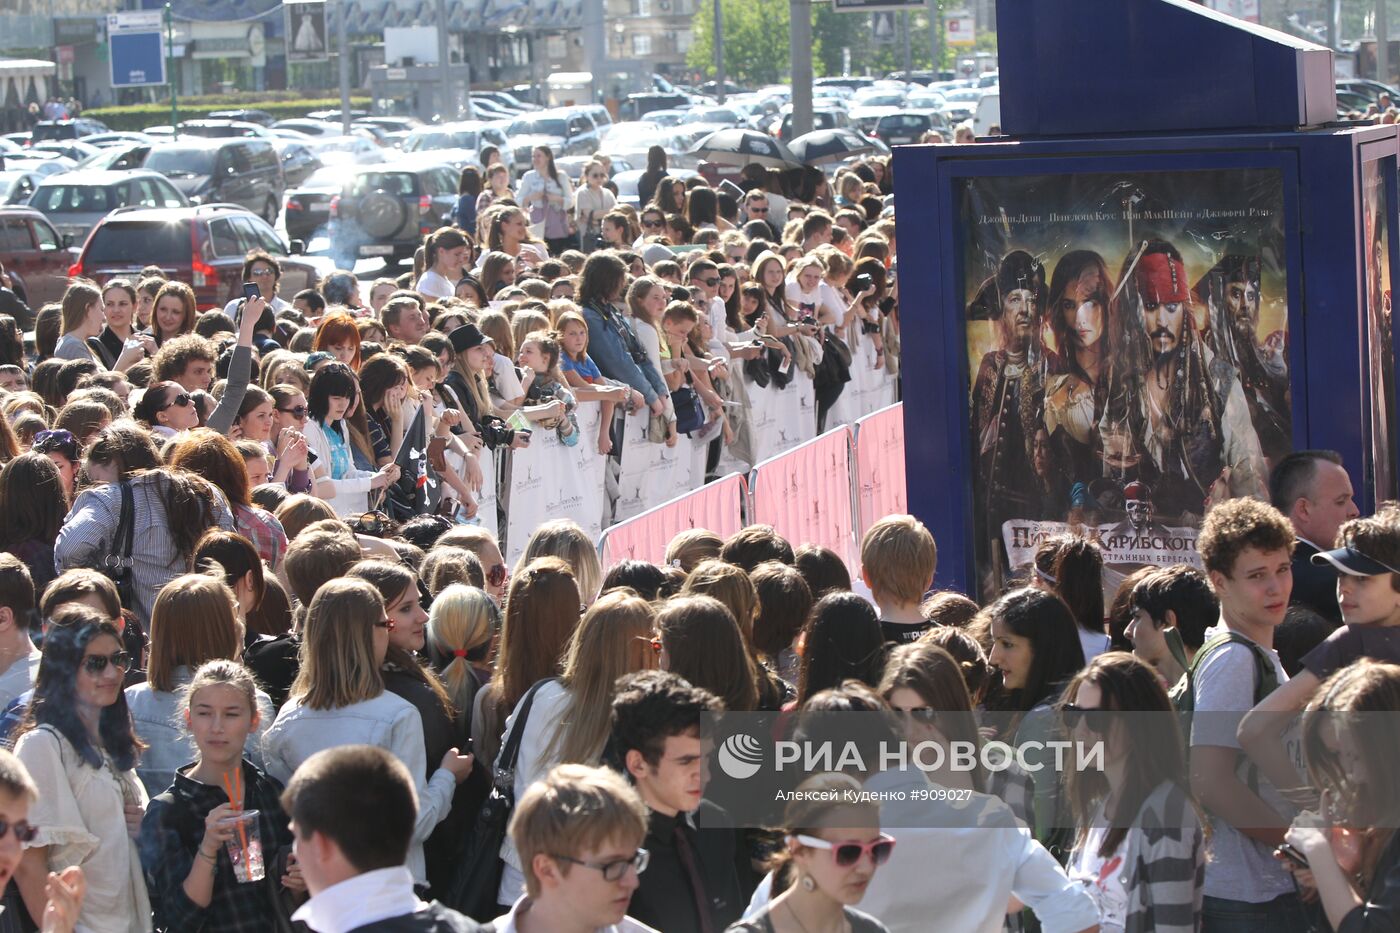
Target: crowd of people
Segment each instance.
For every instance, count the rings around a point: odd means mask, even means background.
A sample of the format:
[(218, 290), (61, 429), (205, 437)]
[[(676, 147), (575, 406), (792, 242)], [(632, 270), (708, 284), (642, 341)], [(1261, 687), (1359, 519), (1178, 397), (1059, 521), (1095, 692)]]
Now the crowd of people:
[[(985, 604), (934, 587), (938, 546), (914, 517), (884, 517), (864, 534), (856, 576), (836, 553), (752, 525), (727, 538), (694, 528), (671, 540), (663, 561), (601, 565), (595, 537), (571, 519), (544, 520), (505, 547), (512, 457), (545, 437), (605, 460), (593, 506), (600, 524), (619, 514), (618, 476), (638, 443), (623, 427), (635, 413), (651, 446), (691, 445), (707, 476), (758, 459), (765, 393), (811, 393), (783, 427), (800, 438), (864, 413), (849, 400), (871, 372), (897, 393), (899, 331), (886, 165), (876, 158), (822, 178), (746, 169), (742, 198), (649, 168), (647, 205), (635, 215), (609, 200), (604, 163), (590, 164), (576, 193), (544, 149), (517, 187), (497, 160), (465, 179), (455, 225), (431, 233), (413, 274), (373, 283), (366, 303), (345, 271), (284, 302), (274, 256), (249, 254), (242, 277), (261, 293), (201, 313), (187, 284), (161, 278), (72, 284), (60, 305), (37, 309), (33, 354), (13, 318), (0, 324), (0, 732), (15, 752), (0, 754), (0, 928), (64, 931), (478, 930), (563, 933), (968, 931), (1388, 930), (1400, 925), (1400, 772), (1386, 720), (1348, 715), (1400, 709), (1400, 505), (1360, 518), (1339, 456), (1308, 450), (1281, 458), (1270, 476), (1269, 499), (1233, 498), (1212, 507), (1197, 539), (1201, 566), (1140, 567), (1104, 598), (1102, 554), (1094, 541), (1065, 534), (1040, 544), (1029, 577)], [(712, 729), (728, 715), (768, 712), (786, 736), (810, 738), (807, 714), (850, 714), (858, 744), (1015, 749), (1011, 766), (874, 771), (841, 762), (798, 778), (770, 820), (742, 822), (708, 794)], [(1102, 767), (1063, 771), (1036, 757), (1056, 735), (1102, 744)]]

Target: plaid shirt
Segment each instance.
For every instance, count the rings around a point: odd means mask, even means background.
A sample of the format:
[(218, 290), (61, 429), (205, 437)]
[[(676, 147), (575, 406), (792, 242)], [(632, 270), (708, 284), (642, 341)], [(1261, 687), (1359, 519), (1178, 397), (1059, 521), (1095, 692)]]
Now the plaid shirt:
[(209, 811), (228, 800), (223, 788), (202, 784), (177, 771), (172, 787), (151, 800), (142, 823), (139, 848), (152, 906), (155, 930), (179, 933), (268, 933), (278, 928), (272, 911), (281, 909), (273, 900), (292, 842), (288, 819), (278, 803), (282, 786), (245, 760), (243, 764), (244, 809), (257, 809), (267, 877), (263, 883), (239, 884), (226, 850), (220, 849), (210, 905), (201, 909), (190, 900), (183, 888), (205, 831), (205, 819)]
[(253, 544), (259, 555), (274, 571), (278, 568), (288, 546), (287, 537), (278, 519), (270, 513), (262, 509), (236, 505), (234, 509), (235, 528), (237, 532), (247, 538)]

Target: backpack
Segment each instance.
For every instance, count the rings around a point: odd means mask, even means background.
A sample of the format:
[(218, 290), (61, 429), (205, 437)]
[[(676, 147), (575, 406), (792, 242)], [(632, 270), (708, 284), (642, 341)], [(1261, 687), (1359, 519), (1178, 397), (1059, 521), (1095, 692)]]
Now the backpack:
[[(1208, 640), (1203, 644), (1176, 685), (1169, 690), (1168, 695), (1173, 707), (1177, 711), (1189, 757), (1191, 731), (1195, 700), (1194, 689), (1196, 672), (1209, 655), (1232, 643), (1244, 644), (1250, 649), (1254, 660), (1254, 689), (1253, 702), (1255, 706), (1280, 686), (1276, 671), (1271, 658), (1264, 648), (1251, 640), (1234, 632), (1228, 631)], [(1248, 784), (1251, 790), (1258, 793), (1257, 768), (1251, 762), (1248, 774)]]

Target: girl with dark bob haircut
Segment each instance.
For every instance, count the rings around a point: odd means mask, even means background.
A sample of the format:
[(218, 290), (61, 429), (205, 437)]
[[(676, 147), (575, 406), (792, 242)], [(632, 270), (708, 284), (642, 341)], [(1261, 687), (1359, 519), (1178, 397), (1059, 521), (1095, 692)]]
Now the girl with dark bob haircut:
[(851, 678), (873, 688), (880, 683), (885, 661), (884, 639), (876, 612), (866, 600), (851, 592), (835, 592), (823, 597), (813, 608), (805, 630), (805, 642), (799, 670), (797, 706), (802, 706), (819, 691), (838, 687)]
[(331, 363), (319, 370), (312, 379), (308, 400), (308, 414), (319, 421), (325, 421), (329, 408), (330, 397), (343, 397), (355, 400), (359, 394), (359, 384), (354, 374), (347, 365), (339, 363)]

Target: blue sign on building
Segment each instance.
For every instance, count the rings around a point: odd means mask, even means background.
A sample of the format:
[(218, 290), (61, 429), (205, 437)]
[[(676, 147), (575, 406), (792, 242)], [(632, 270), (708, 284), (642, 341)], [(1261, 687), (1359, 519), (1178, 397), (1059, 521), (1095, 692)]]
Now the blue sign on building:
[(167, 84), (165, 51), (162, 38), (162, 18), (160, 12), (135, 12), (108, 15), (108, 32), (112, 87), (117, 88)]

